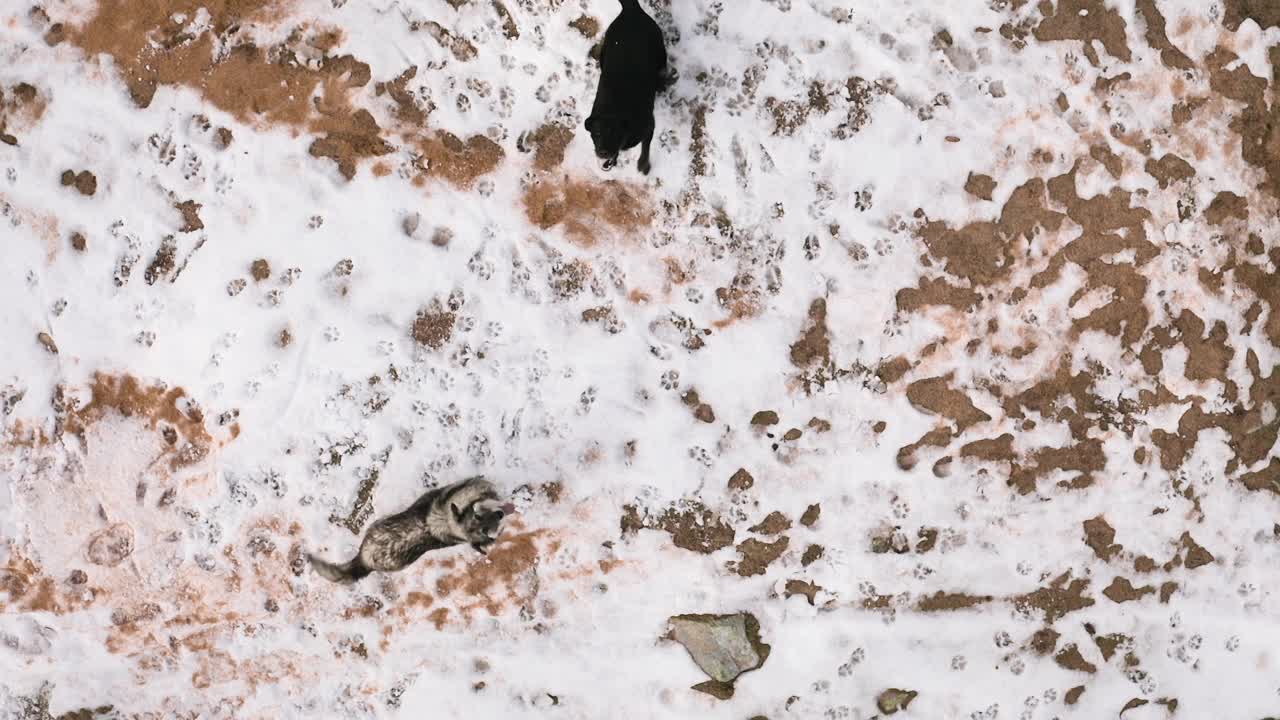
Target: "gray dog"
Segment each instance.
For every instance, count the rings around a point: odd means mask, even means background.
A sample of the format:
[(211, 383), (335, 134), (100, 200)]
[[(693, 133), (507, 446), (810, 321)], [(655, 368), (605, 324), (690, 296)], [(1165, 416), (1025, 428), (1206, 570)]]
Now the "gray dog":
[(480, 477), (474, 477), (426, 492), (405, 511), (379, 519), (370, 526), (354, 559), (342, 564), (331, 563), (309, 554), (308, 558), (318, 574), (334, 582), (352, 583), (375, 571), (387, 572), (400, 570), (414, 562), (426, 552), (465, 543), (471, 544), (478, 552), (486, 553), (496, 541), (502, 519), (515, 510), (511, 503), (502, 503), (494, 485)]

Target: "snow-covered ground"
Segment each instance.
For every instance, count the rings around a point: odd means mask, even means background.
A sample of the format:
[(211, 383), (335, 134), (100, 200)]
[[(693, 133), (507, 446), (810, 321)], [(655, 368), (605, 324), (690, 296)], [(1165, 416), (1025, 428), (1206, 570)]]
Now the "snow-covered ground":
[[(679, 81), (658, 99), (652, 175), (638, 174), (633, 149), (606, 175), (582, 129), (599, 72), (588, 55), (619, 6), (608, 0), (9, 0), (0, 12), (0, 678), (0, 710), (15, 718), (875, 718), (1241, 718), (1280, 715), (1275, 567), (1280, 557), (1280, 291), (1277, 229), (1280, 12), (1246, 0), (644, 1), (664, 31)], [(348, 558), (371, 518), (402, 509), (425, 489), (482, 473), (518, 505), (489, 557), (464, 547), (430, 554), (407, 570), (339, 587), (313, 574), (302, 554)], [(734, 651), (764, 663), (717, 689), (672, 632), (674, 615), (754, 617), (760, 641)]]

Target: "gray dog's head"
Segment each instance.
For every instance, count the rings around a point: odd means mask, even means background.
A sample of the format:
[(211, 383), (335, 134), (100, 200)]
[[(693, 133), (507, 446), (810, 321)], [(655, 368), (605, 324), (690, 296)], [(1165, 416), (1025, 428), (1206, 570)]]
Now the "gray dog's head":
[(498, 535), (503, 518), (515, 510), (511, 503), (503, 503), (491, 496), (467, 504), (461, 507), (455, 504), (451, 508), (458, 525), (464, 532), (467, 542), (474, 543), (492, 542)]

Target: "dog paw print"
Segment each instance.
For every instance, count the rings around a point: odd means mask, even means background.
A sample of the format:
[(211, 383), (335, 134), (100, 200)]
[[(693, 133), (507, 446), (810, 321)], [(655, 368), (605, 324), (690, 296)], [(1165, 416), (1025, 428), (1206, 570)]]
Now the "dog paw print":
[(381, 340), (376, 343), (376, 348), (378, 353), (384, 356), (389, 356), (394, 354), (396, 350), (396, 345), (393, 341), (385, 340)]
[(680, 374), (677, 370), (672, 369), (664, 372), (660, 379), (660, 384), (663, 389), (668, 390), (674, 390), (679, 386)]
[(307, 225), (308, 229), (313, 230), (319, 229), (323, 225), (324, 221), (323, 216), (317, 214), (310, 216)]
[(851, 653), (848, 659), (838, 667), (838, 675), (841, 677), (847, 677), (851, 675), (856, 667), (864, 661), (865, 657), (865, 652), (863, 648), (857, 647)]
[(487, 466), (492, 464), (492, 452), (490, 446), (490, 441), (487, 435), (482, 433), (476, 433), (469, 439), (467, 450), (468, 457), (474, 466), (479, 467)]
[(329, 326), (324, 329), (323, 335), (326, 341), (331, 342), (338, 342), (341, 337), (340, 329), (334, 326)]
[(156, 340), (156, 333), (152, 331), (140, 331), (135, 338), (135, 342), (139, 345), (148, 348), (153, 346)]
[(229, 282), (226, 289), (229, 296), (234, 297), (240, 294), (247, 286), (247, 282), (242, 278), (238, 278)]
[(282, 304), (284, 295), (282, 290), (278, 289), (273, 289), (265, 293), (259, 305), (266, 308), (277, 307)]
[(896, 498), (891, 502), (891, 507), (894, 517), (900, 520), (906, 519), (910, 512), (910, 507), (908, 502), (900, 498)]
[(853, 198), (855, 209), (864, 212), (872, 208), (873, 202), (873, 192), (871, 186), (867, 186), (854, 193)]
[(493, 262), (487, 259), (481, 251), (477, 251), (469, 260), (467, 265), (468, 271), (482, 280), (490, 280), (495, 270)]
[(950, 666), (953, 671), (964, 671), (967, 666), (967, 661), (964, 655), (958, 655), (953, 655), (950, 661)]
[(588, 414), (591, 410), (596, 400), (597, 395), (597, 391), (594, 386), (590, 386), (581, 393), (579, 400), (579, 408), (578, 413), (582, 415)]
[(699, 446), (695, 446), (689, 449), (689, 456), (694, 460), (705, 467), (710, 468), (713, 464), (713, 459), (711, 455), (706, 449)]
[(817, 259), (821, 252), (821, 242), (817, 235), (811, 234), (805, 238), (802, 248), (806, 259), (812, 261)]

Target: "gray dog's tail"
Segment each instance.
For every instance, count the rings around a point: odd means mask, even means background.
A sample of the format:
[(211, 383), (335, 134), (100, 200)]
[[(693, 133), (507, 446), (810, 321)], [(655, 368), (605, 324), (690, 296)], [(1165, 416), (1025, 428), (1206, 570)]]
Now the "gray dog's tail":
[(350, 584), (370, 574), (371, 570), (364, 565), (358, 555), (349, 562), (338, 564), (328, 562), (312, 554), (308, 553), (307, 557), (315, 571), (323, 577), (331, 581), (344, 584)]

